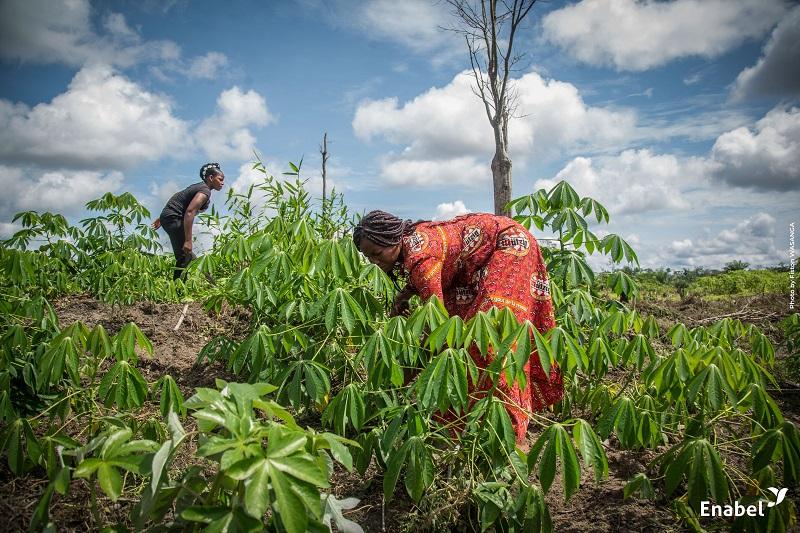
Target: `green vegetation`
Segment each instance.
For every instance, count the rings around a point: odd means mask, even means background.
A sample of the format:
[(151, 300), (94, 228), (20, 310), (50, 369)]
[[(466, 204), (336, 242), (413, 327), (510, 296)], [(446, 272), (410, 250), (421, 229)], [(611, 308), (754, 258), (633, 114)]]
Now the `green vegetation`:
[[(626, 266), (619, 270), (634, 279), (643, 298), (668, 299), (684, 298), (691, 295), (709, 297), (749, 296), (761, 294), (789, 294), (789, 273), (778, 269), (748, 270), (727, 268), (723, 271), (711, 271), (701, 268), (672, 271), (668, 269), (654, 270)], [(595, 288), (602, 287), (610, 274), (599, 274)]]
[(738, 270), (717, 275), (703, 277), (692, 283), (688, 288), (688, 292), (701, 295), (732, 296), (772, 293), (777, 294), (789, 294), (789, 277), (786, 273), (763, 270), (757, 271)]
[[(484, 530), (549, 531), (553, 525), (545, 498), (558, 476), (565, 501), (580, 491), (581, 468), (589, 469), (598, 483), (608, 476), (607, 448), (658, 451), (643, 471), (632, 475), (625, 497), (669, 497), (674, 513), (688, 525), (697, 524), (701, 500), (750, 503), (800, 479), (800, 436), (770, 396), (775, 348), (759, 329), (729, 318), (691, 329), (677, 322), (667, 330), (618, 300), (642, 294), (635, 277), (623, 270), (603, 277), (603, 292), (585, 258), (589, 253), (607, 254), (615, 263), (638, 262), (634, 250), (616, 234), (599, 239), (589, 230), (585, 216), (608, 223), (606, 208), (589, 198), (580, 198), (566, 182), (513, 201), (511, 205), (521, 223), (558, 234), (563, 246), (545, 250), (558, 326), (543, 335), (505, 310), (493, 309), (468, 321), (448, 316), (440, 301), (414, 302), (410, 317), (385, 317), (396, 288), (381, 270), (364, 262), (347, 234), (352, 218), (338, 196), (316, 212), (300, 182), (279, 181), (266, 175), (263, 183), (243, 194), (228, 192), (228, 217), (212, 212), (205, 220), (217, 235), (212, 250), (191, 266), (187, 283), (170, 281), (168, 259), (151, 253), (156, 242), (146, 226), (146, 211), (129, 195), (107, 195), (89, 205), (101, 214), (72, 228), (60, 215), (29, 213), (19, 215), (25, 228), (0, 249), (2, 312), (0, 316), (0, 447), (14, 476), (29, 473), (49, 480), (30, 528), (46, 527), (52, 498), (88, 481), (91, 497), (88, 506), (98, 528), (106, 526), (98, 513), (100, 492), (113, 501), (125, 494), (137, 502), (128, 520), (138, 528), (219, 531), (327, 531), (331, 520), (340, 520), (343, 503), (328, 494), (334, 467), (365, 473), (372, 462), (383, 475), (383, 497), (389, 502), (403, 491), (417, 504), (428, 528), (445, 529), (462, 517)], [(92, 331), (79, 322), (61, 327), (47, 298), (82, 290), (119, 306), (138, 300), (178, 300), (188, 290), (211, 312), (229, 306), (248, 309), (251, 324), (245, 336), (218, 336), (206, 345), (197, 359), (221, 361), (245, 383), (218, 382), (216, 388), (198, 388), (186, 401), (170, 376), (149, 384), (136, 367), (153, 347), (134, 323), (111, 335), (98, 325)], [(510, 418), (493, 386), (484, 394), (471, 394), (469, 385), (484, 377), (520, 381), (532, 348), (545, 370), (558, 363), (564, 375), (565, 397), (550, 417), (533, 413), (534, 442), (528, 454), (517, 448)], [(743, 531), (786, 531), (795, 526), (795, 506), (789, 499), (762, 518), (742, 517), (733, 526)], [(164, 420), (140, 421), (135, 411), (149, 402), (159, 407)], [(474, 343), (495, 362), (479, 370), (466, 350)], [(192, 441), (193, 466), (177, 470), (172, 461)], [(322, 431), (300, 426), (321, 414)], [(184, 431), (188, 416), (196, 421), (197, 431)], [(29, 249), (34, 238), (46, 241), (36, 250)], [(456, 506), (434, 506), (441, 501), (461, 502)], [(214, 275), (216, 285), (205, 282), (205, 273)]]
[(796, 382), (800, 382), (800, 314), (794, 314), (784, 320), (782, 324), (787, 345), (788, 356), (785, 362), (785, 367), (791, 379)]

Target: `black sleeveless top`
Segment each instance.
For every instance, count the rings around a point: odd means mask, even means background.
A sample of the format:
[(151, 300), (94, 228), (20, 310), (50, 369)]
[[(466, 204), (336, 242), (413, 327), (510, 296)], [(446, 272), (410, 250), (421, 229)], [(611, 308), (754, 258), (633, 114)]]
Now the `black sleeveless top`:
[(171, 197), (162, 211), (160, 217), (161, 219), (170, 218), (183, 218), (190, 203), (199, 191), (207, 196), (205, 203), (201, 206), (200, 211), (205, 211), (210, 203), (211, 190), (205, 182), (199, 182), (188, 187), (183, 190), (176, 193)]

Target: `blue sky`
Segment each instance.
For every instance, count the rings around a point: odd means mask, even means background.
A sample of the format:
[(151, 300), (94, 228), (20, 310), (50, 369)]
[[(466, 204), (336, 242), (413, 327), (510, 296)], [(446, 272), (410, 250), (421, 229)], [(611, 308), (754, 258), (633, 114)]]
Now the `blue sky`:
[[(248, 168), (255, 148), (275, 176), (303, 157), (308, 187), (317, 197), (321, 192), (319, 144), (326, 130), (329, 137), (329, 177), (354, 211), (380, 208), (408, 218), (444, 218), (468, 211), (491, 211), (491, 130), (480, 101), (472, 94), (468, 55), (461, 36), (441, 29), (456, 24), (445, 1), (303, 0), (272, 2), (119, 2), (0, 0), (0, 187), (0, 236), (13, 233), (12, 215), (21, 210), (57, 211), (79, 220), (85, 202), (106, 192), (132, 191), (156, 216), (171, 193), (196, 181), (198, 168), (207, 161), (219, 161), (226, 173), (226, 188), (244, 189), (259, 177)], [(783, 0), (593, 1), (536, 3), (519, 37), (517, 50), (526, 54), (514, 79), (520, 117), (509, 126), (515, 197), (566, 178), (581, 194), (594, 196), (609, 208), (613, 224), (595, 229), (619, 233), (635, 246), (644, 267), (718, 267), (735, 258), (761, 266), (788, 261), (789, 224), (800, 215), (800, 6)], [(223, 207), (223, 196), (214, 195), (215, 206)]]

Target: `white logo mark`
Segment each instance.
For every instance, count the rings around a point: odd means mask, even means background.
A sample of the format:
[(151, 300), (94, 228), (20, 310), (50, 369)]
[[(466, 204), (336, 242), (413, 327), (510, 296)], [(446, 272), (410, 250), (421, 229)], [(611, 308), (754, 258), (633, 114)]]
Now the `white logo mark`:
[(774, 487), (768, 487), (768, 490), (773, 493), (776, 497), (776, 502), (768, 502), (767, 505), (769, 507), (773, 507), (781, 503), (784, 499), (788, 490), (787, 488), (778, 489)]

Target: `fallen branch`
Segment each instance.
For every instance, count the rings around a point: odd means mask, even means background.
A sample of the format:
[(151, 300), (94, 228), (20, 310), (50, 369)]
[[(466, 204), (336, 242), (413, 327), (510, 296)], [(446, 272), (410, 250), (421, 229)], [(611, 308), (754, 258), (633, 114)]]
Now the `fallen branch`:
[(753, 322), (758, 321), (763, 321), (771, 318), (777, 315), (777, 313), (760, 313), (752, 311), (748, 312), (744, 310), (735, 312), (699, 320), (695, 321), (701, 325), (715, 322), (725, 318), (735, 318), (741, 320), (745, 320)]

